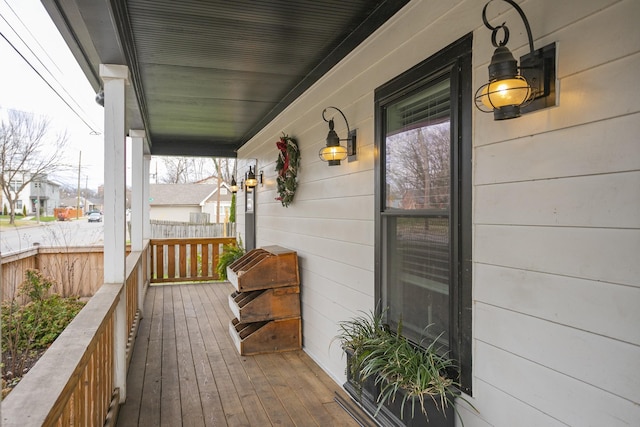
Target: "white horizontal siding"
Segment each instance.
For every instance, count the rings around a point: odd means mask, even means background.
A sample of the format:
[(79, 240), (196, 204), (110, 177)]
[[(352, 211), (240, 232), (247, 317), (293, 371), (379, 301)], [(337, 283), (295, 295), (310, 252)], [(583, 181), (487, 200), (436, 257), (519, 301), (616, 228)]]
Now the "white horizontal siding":
[[(637, 386), (640, 382), (640, 347), (595, 334), (501, 308), (484, 304), (476, 304), (476, 339), (488, 343), (510, 353), (526, 359), (607, 392), (632, 401), (640, 401), (640, 390)], [(515, 335), (514, 330), (524, 331)]]
[(558, 179), (548, 179), (522, 182), (477, 186), (475, 195), (478, 201), (475, 219), (478, 224), (493, 224), (512, 225), (519, 224), (580, 227), (640, 228), (640, 204), (631, 196), (640, 192), (640, 171), (635, 171)]
[(482, 146), (475, 149), (475, 160), (474, 181), (476, 185), (577, 176), (604, 174), (625, 171), (640, 170), (640, 145), (637, 140), (640, 133), (640, 114), (635, 113), (603, 121), (589, 123), (544, 134), (524, 137), (498, 144)]
[(637, 308), (640, 301), (640, 287), (613, 284), (596, 280), (583, 279), (554, 274), (529, 271), (522, 269), (475, 263), (475, 282), (483, 286), (477, 286), (474, 296), (477, 302), (488, 304), (574, 328), (615, 339), (640, 346), (640, 312)]
[[(473, 127), (473, 255), (474, 341), (472, 402), (480, 413), (459, 405), (466, 426), (640, 425), (639, 400), (640, 282), (640, 95), (636, 77), (640, 74), (640, 29), (637, 25), (640, 3), (635, 0), (587, 0), (583, 1), (519, 0), (531, 24), (536, 48), (555, 41), (558, 47), (558, 106), (499, 123), (474, 110)], [(330, 343), (338, 331), (338, 322), (375, 307), (374, 174), (375, 154), (374, 90), (469, 32), (473, 32), (473, 88), (485, 83), (491, 53), (490, 32), (481, 23), (482, 2), (471, 0), (414, 0), (335, 67), (239, 151), (241, 160), (256, 159), (264, 175), (264, 185), (257, 187), (257, 246), (277, 244), (296, 250), (300, 259), (304, 349), (340, 383), (344, 381), (344, 362), (338, 345)], [(358, 130), (358, 161), (331, 168), (316, 157), (329, 129), (320, 114), (327, 106), (337, 106), (346, 114), (351, 128)], [(298, 140), (301, 154), (297, 196), (288, 209), (276, 201), (275, 143), (283, 131)], [(501, 2), (493, 2), (488, 10), (492, 24), (506, 22), (511, 31), (510, 47), (517, 58), (528, 51), (524, 29), (515, 9)], [(239, 196), (239, 231), (244, 225), (242, 192)], [(346, 135), (346, 124), (337, 116), (336, 129), (341, 136)]]
[(638, 260), (640, 237), (640, 230), (592, 228), (520, 226), (477, 225), (475, 235), (475, 251), (474, 260), (477, 262), (572, 277), (622, 284), (639, 287), (640, 267)]
[[(554, 419), (571, 426), (607, 426), (636, 425), (640, 417), (640, 406), (633, 402), (622, 398), (558, 371), (550, 369), (534, 360), (529, 360), (484, 342), (477, 340), (474, 361), (478, 378), (509, 394), (546, 414), (550, 420)], [(521, 417), (511, 419), (509, 425), (519, 425)], [(520, 331), (521, 335), (526, 335), (526, 331)], [(599, 369), (607, 369), (602, 364)], [(544, 422), (537, 425), (548, 425)]]

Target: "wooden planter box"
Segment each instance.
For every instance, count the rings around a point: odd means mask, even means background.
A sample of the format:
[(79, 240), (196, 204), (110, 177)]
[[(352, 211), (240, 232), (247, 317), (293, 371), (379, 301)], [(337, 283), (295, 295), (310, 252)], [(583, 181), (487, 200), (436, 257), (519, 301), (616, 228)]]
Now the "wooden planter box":
[(236, 317), (230, 322), (229, 332), (240, 354), (244, 355), (295, 350), (302, 349), (302, 339), (300, 301), (300, 286), (297, 257), (296, 252), (277, 246), (270, 246), (252, 250), (230, 265), (227, 269), (228, 278), (236, 290), (229, 297), (230, 308)]
[(281, 319), (296, 317), (300, 317), (300, 290), (299, 286), (292, 286), (280, 288), (260, 290), (245, 292), (234, 292), (229, 297), (229, 305), (236, 318), (242, 323)]
[(264, 353), (288, 351), (300, 349), (302, 344), (301, 318), (292, 318), (294, 319), (273, 320), (260, 322), (242, 323), (236, 319), (232, 319), (229, 325), (230, 334), (240, 355), (248, 355)]
[[(419, 401), (415, 401), (415, 411), (412, 416), (412, 404), (410, 400), (405, 403), (403, 413), (401, 414), (402, 401), (403, 395), (397, 394), (394, 402), (386, 402), (376, 415), (378, 404), (377, 399), (380, 392), (380, 386), (375, 384), (375, 379), (370, 377), (364, 383), (360, 383), (358, 378), (353, 378), (349, 368), (347, 368), (347, 381), (344, 385), (345, 390), (350, 394), (352, 398), (362, 406), (368, 414), (374, 418), (382, 427), (396, 427), (400, 426), (417, 427), (454, 427), (456, 414), (452, 405), (448, 406), (443, 413), (438, 409), (430, 398), (425, 398), (425, 406), (429, 419), (422, 413)], [(349, 366), (351, 355), (347, 351), (347, 366)]]
[(279, 246), (269, 246), (252, 250), (227, 267), (227, 275), (228, 279), (233, 285), (238, 292), (245, 292), (255, 290), (280, 287), (295, 286), (300, 284), (296, 252)]

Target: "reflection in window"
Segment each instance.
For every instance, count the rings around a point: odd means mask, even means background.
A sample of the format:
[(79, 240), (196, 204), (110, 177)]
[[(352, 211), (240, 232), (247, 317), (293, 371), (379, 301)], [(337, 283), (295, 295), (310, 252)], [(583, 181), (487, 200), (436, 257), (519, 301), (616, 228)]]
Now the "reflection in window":
[(389, 105), (386, 110), (385, 165), (386, 200), (385, 205), (387, 257), (387, 298), (389, 323), (396, 326), (402, 321), (405, 335), (419, 343), (423, 338), (440, 336), (441, 343), (447, 346), (449, 333), (449, 284), (450, 280), (449, 207), (451, 189), (450, 176), (450, 91), (449, 78), (430, 85), (417, 93)]
[(445, 80), (387, 108), (387, 122), (385, 146), (386, 168), (385, 172), (386, 188), (386, 208), (407, 209), (448, 209), (450, 189), (450, 165), (449, 80)]

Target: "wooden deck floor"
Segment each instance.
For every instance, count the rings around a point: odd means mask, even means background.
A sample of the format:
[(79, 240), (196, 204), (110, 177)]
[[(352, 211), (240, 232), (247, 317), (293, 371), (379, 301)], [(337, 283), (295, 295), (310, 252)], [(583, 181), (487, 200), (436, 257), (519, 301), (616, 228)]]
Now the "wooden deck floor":
[(141, 321), (129, 371), (127, 402), (121, 407), (117, 426), (271, 426), (355, 426), (359, 425), (334, 401), (335, 393), (345, 396), (340, 387), (330, 378), (302, 351), (249, 356), (239, 356), (228, 333), (228, 323), (233, 316), (228, 306), (228, 296), (233, 290), (229, 283), (156, 286), (150, 287), (145, 299), (144, 316)]

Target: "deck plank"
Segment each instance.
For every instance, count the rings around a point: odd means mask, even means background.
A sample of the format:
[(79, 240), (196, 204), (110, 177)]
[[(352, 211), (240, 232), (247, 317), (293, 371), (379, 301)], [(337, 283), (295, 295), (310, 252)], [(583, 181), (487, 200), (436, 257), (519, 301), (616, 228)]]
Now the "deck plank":
[(204, 342), (207, 347), (209, 359), (222, 402), (228, 426), (245, 426), (249, 424), (239, 393), (234, 384), (233, 379), (224, 358), (225, 344), (225, 340), (224, 331), (217, 316), (216, 311), (220, 309), (216, 304), (216, 299), (211, 300), (209, 291), (212, 286), (207, 286), (203, 295), (203, 302), (208, 305), (209, 309), (206, 314), (210, 327), (210, 338)]
[[(129, 371), (144, 371), (144, 378), (142, 396), (138, 422), (140, 426), (149, 425), (160, 426), (160, 408), (162, 377), (161, 364), (162, 340), (163, 334), (164, 292), (153, 292), (147, 294), (144, 306), (145, 315), (140, 324), (150, 322), (148, 338), (141, 335), (142, 328), (137, 337), (135, 347), (141, 341), (148, 340), (147, 356), (143, 359), (136, 358), (135, 349)], [(137, 385), (128, 383), (129, 391)], [(123, 414), (127, 405), (132, 404), (127, 401), (123, 408)], [(120, 415), (119, 422), (124, 417)]]
[(200, 396), (204, 420), (206, 426), (217, 426), (226, 425), (222, 404), (213, 373), (208, 360), (207, 351), (205, 344), (205, 339), (211, 339), (209, 336), (210, 326), (206, 315), (206, 311), (202, 303), (202, 299), (199, 293), (203, 289), (191, 286), (183, 288), (190, 294), (193, 312), (193, 317), (187, 316), (187, 323), (190, 336), (192, 340), (192, 347), (193, 357), (196, 362), (196, 376), (200, 392)]
[(181, 287), (175, 285), (172, 290), (174, 305), (174, 316), (176, 340), (177, 365), (180, 387), (180, 398), (182, 418), (182, 422), (187, 425), (196, 427), (200, 426), (204, 427), (204, 419), (196, 375), (194, 359), (192, 355), (191, 340), (197, 341), (197, 335), (191, 336), (188, 330), (186, 316), (185, 304), (190, 305), (190, 300), (185, 301)]
[(359, 425), (333, 399), (335, 393), (345, 395), (344, 391), (302, 351), (266, 354), (240, 357), (228, 332), (228, 325), (233, 315), (228, 306), (228, 296), (233, 290), (230, 283), (219, 283), (154, 286), (150, 287), (145, 298), (144, 315), (139, 328), (128, 377), (128, 399), (121, 409), (118, 423), (118, 427), (143, 426), (300, 426), (339, 426), (350, 427)]
[(267, 413), (254, 386), (251, 382), (250, 377), (245, 368), (247, 358), (239, 355), (228, 332), (228, 325), (230, 320), (233, 316), (228, 305), (228, 296), (230, 292), (227, 286), (210, 287), (208, 293), (210, 300), (215, 308), (216, 320), (214, 330), (218, 344), (222, 351), (222, 356), (231, 376), (231, 378), (242, 402), (245, 414), (251, 426), (260, 426), (269, 425), (270, 421)]
[(180, 399), (180, 388), (179, 377), (177, 367), (177, 357), (174, 310), (172, 286), (167, 286), (162, 289), (164, 295), (163, 318), (162, 350), (161, 354), (162, 364), (162, 376), (160, 417), (160, 425), (170, 427), (182, 424), (182, 417)]

